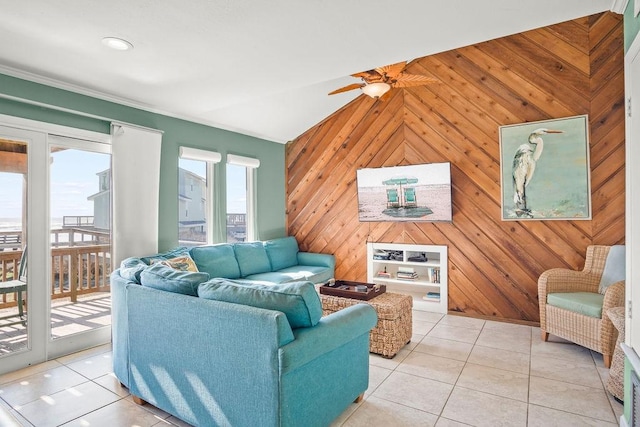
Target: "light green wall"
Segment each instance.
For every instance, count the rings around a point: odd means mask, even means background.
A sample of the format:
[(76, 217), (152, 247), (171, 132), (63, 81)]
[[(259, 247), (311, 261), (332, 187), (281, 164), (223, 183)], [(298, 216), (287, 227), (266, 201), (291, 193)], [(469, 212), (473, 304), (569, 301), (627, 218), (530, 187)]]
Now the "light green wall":
[[(218, 151), (224, 156), (228, 153), (257, 158), (262, 162), (257, 173), (257, 212), (259, 238), (266, 239), (285, 236), (285, 146), (281, 144), (145, 111), (0, 74), (0, 94), (76, 111), (91, 115), (138, 125), (163, 131), (161, 161), (159, 232), (159, 250), (165, 250), (177, 245), (178, 202), (178, 152), (181, 145)], [(0, 113), (30, 119), (105, 133), (110, 133), (110, 121), (85, 117), (76, 114), (62, 112), (0, 97)], [(222, 178), (216, 182), (216, 189), (223, 191), (226, 187), (223, 173)], [(145, 207), (134, 207), (141, 210)]]
[(624, 26), (625, 52), (627, 52), (632, 43), (636, 36), (640, 31), (640, 14), (637, 18), (633, 16), (634, 8), (634, 1), (640, 1), (640, 0), (629, 0), (626, 8), (624, 14)]

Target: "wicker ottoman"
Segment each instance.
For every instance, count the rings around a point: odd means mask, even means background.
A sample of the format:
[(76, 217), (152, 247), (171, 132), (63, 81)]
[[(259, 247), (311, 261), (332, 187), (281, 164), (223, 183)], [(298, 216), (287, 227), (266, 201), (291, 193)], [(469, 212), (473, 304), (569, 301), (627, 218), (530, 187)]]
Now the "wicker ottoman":
[(320, 294), (324, 316), (352, 305), (360, 303), (366, 303), (374, 307), (378, 316), (378, 323), (370, 333), (370, 352), (382, 355), (387, 358), (393, 358), (403, 346), (410, 342), (412, 334), (412, 310), (413, 300), (411, 296), (396, 293), (386, 292), (368, 301), (365, 301), (335, 296)]

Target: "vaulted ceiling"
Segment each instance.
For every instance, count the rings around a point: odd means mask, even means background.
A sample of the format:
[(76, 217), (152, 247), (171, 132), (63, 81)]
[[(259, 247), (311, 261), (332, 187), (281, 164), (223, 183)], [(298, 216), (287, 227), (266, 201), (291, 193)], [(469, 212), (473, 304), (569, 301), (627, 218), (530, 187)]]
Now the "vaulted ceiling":
[[(296, 137), (359, 95), (359, 90), (328, 97), (331, 90), (356, 81), (350, 74), (383, 65), (416, 58), (609, 10), (617, 0), (458, 0), (450, 1), (382, 0), (330, 2), (326, 0), (279, 0), (268, 2), (249, 0), (112, 0), (108, 2), (74, 0), (2, 2), (0, 23), (0, 72), (120, 103), (283, 143)], [(133, 43), (134, 49), (122, 52), (109, 49), (100, 42), (107, 36), (121, 37)]]

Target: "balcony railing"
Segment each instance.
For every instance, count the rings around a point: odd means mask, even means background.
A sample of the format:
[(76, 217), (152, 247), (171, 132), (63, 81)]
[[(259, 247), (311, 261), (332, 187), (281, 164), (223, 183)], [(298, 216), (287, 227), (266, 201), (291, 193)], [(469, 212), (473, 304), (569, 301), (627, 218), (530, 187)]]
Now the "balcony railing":
[[(94, 245), (67, 247), (52, 247), (51, 252), (51, 299), (68, 298), (75, 303), (79, 295), (97, 292), (109, 292), (110, 288), (109, 277), (112, 268), (110, 255), (111, 245)], [(13, 280), (18, 271), (22, 250), (0, 252), (0, 277), (1, 281)], [(0, 294), (0, 309), (16, 306), (16, 294)]]
[(80, 227), (82, 226), (87, 227), (92, 227), (94, 224), (94, 216), (63, 216), (63, 227)]

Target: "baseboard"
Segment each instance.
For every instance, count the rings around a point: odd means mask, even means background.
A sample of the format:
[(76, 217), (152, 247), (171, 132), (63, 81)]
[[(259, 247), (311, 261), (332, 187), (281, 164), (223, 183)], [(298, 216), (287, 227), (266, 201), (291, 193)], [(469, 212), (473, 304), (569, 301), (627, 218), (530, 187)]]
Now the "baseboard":
[(621, 415), (620, 417), (620, 421), (619, 426), (622, 427), (629, 427), (629, 426), (624, 415)]

